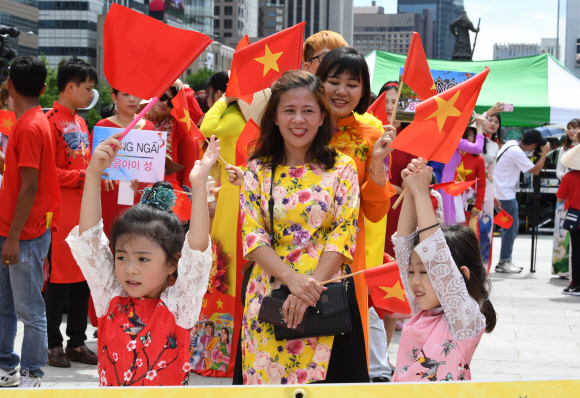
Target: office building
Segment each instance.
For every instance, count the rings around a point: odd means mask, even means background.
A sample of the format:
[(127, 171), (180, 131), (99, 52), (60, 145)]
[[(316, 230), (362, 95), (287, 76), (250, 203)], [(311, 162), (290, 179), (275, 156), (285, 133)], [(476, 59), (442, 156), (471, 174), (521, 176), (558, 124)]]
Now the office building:
[(57, 66), (61, 59), (75, 54), (93, 65), (97, 65), (97, 53), (103, 49), (98, 48), (99, 36), (98, 17), (107, 13), (110, 5), (114, 2), (163, 21), (171, 26), (199, 31), (210, 36), (213, 36), (213, 0), (188, 0), (186, 5), (181, 1), (169, 0), (165, 1), (129, 0), (91, 0), (69, 1), (56, 1), (38, 0), (39, 16), (38, 45), (40, 53), (45, 55), (50, 66)]
[(15, 39), (8, 37), (6, 43), (20, 55), (38, 55), (39, 12), (38, 9), (38, 0), (0, 0), (0, 24), (10, 27), (16, 27), (20, 32), (19, 37)]
[(558, 19), (557, 54), (558, 60), (577, 77), (580, 77), (580, 0), (559, 0)]
[(543, 38), (541, 39), (540, 50), (540, 54), (548, 53), (555, 57), (556, 57), (557, 42), (557, 38)]
[(395, 53), (406, 54), (408, 50), (411, 38), (413, 32), (417, 32), (421, 35), (421, 39), (427, 58), (433, 58), (433, 12), (430, 8), (423, 9), (421, 14), (408, 13), (390, 14), (384, 14), (384, 8), (377, 6), (374, 0), (369, 7), (354, 7), (354, 28), (352, 46), (365, 56), (372, 51), (377, 50)]
[(533, 56), (540, 54), (540, 45), (536, 44), (498, 44), (494, 44), (493, 56), (493, 60), (509, 59)]
[[(397, 13), (410, 13), (421, 14), (426, 9), (432, 10), (433, 14), (433, 58), (438, 59), (447, 60), (451, 59), (455, 42), (455, 38), (451, 33), (449, 27), (452, 21), (459, 17), (461, 13), (464, 9), (463, 0), (398, 0), (398, 4)], [(473, 24), (477, 27), (477, 19)]]
[(317, 32), (324, 30), (330, 30), (341, 34), (348, 43), (352, 43), (353, 35), (353, 0), (285, 0), (286, 18), (286, 27), (292, 26), (300, 22), (306, 22), (305, 29), (305, 36), (306, 38)]
[(258, 22), (258, 37), (266, 37), (284, 29), (285, 29), (286, 11), (284, 4), (284, 0), (273, 0), (269, 2), (259, 1)]
[(222, 41), (221, 38), (234, 37), (242, 37), (246, 35), (254, 37), (258, 35), (258, 0), (214, 0), (213, 13), (214, 17), (213, 26), (213, 31), (216, 40)]
[(543, 38), (540, 44), (494, 44), (493, 57), (494, 60), (508, 59), (525, 57), (548, 53), (556, 57), (556, 39), (552, 38)]

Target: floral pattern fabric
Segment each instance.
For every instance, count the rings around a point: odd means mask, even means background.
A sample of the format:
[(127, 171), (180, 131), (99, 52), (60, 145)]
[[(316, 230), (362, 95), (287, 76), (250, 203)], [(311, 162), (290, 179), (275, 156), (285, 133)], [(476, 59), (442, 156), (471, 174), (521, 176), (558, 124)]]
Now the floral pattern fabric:
[[(272, 181), (271, 170), (255, 160), (249, 163), (244, 178), (243, 191), (241, 195), (243, 251), (244, 256), (262, 246), (273, 246), (280, 258), (297, 272), (308, 275), (313, 273), (323, 252), (327, 251), (341, 253), (347, 263), (352, 263), (355, 247), (355, 238), (359, 208), (359, 184), (354, 162), (345, 155), (337, 155), (335, 166), (327, 171), (315, 161), (300, 167), (277, 166), (273, 182), (274, 216), (274, 246), (270, 240), (269, 233), (270, 229), (268, 203)], [(276, 342), (273, 325), (257, 320), (263, 298), (269, 290), (279, 288), (283, 282), (277, 278), (270, 283), (270, 276), (256, 263), (248, 285), (242, 327), (242, 365), (244, 384), (302, 384), (326, 379), (334, 336)], [(345, 270), (342, 266), (335, 274), (343, 275)]]

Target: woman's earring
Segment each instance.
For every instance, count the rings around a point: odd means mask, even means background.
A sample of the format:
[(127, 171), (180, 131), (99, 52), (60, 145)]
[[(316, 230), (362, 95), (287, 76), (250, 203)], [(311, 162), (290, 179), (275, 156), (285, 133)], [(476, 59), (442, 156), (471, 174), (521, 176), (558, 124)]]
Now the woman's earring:
[(114, 104), (114, 112), (118, 113), (118, 107), (116, 101)]

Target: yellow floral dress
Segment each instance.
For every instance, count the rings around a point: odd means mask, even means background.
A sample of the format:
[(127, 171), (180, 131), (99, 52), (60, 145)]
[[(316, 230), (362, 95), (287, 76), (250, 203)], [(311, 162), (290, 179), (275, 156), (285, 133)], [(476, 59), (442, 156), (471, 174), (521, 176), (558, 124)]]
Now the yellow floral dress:
[[(282, 260), (299, 273), (309, 275), (313, 273), (323, 252), (329, 251), (343, 254), (346, 263), (352, 263), (355, 247), (356, 227), (359, 209), (359, 187), (355, 164), (348, 156), (338, 154), (333, 168), (326, 170), (315, 161), (300, 167), (278, 166), (275, 171), (273, 192), (274, 202), (274, 226), (275, 250)], [(272, 324), (257, 321), (263, 297), (269, 290), (279, 288), (283, 281), (276, 278), (270, 287), (270, 276), (256, 263), (248, 285), (242, 327), (242, 367), (244, 384), (302, 384), (326, 379), (334, 336), (284, 341), (276, 341)], [(270, 246), (268, 202), (270, 196), (271, 170), (255, 159), (249, 163), (246, 171), (241, 195), (243, 251), (245, 257), (260, 246)], [(341, 266), (336, 275), (343, 275), (345, 266)]]

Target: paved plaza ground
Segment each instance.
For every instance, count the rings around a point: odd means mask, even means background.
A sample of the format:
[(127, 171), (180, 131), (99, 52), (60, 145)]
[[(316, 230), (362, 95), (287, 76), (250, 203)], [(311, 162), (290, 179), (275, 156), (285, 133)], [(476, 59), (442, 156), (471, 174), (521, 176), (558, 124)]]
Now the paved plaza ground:
[[(526, 267), (521, 274), (514, 275), (491, 272), (492, 288), (491, 300), (498, 314), (497, 326), (493, 333), (484, 335), (471, 364), (472, 379), (478, 381), (523, 380), (580, 378), (580, 326), (580, 297), (566, 296), (560, 293), (568, 282), (551, 275), (552, 236), (539, 236), (537, 256), (537, 273), (529, 273), (530, 262), (531, 240), (528, 234), (516, 239), (513, 258), (515, 264)], [(98, 385), (97, 367), (73, 362), (71, 369), (46, 366), (42, 387), (71, 387), (75, 386), (92, 387)], [(216, 379), (192, 375), (189, 385), (231, 384), (231, 379)], [(396, 332), (389, 351), (392, 363), (395, 363), (400, 332)], [(86, 345), (97, 353), (97, 341), (92, 336), (94, 328), (89, 327), (87, 333), (90, 337)], [(494, 240), (494, 265), (498, 260), (500, 241), (496, 236)], [(23, 327), (19, 321), (16, 345), (20, 351)], [(67, 323), (63, 322), (61, 329), (64, 336)]]

